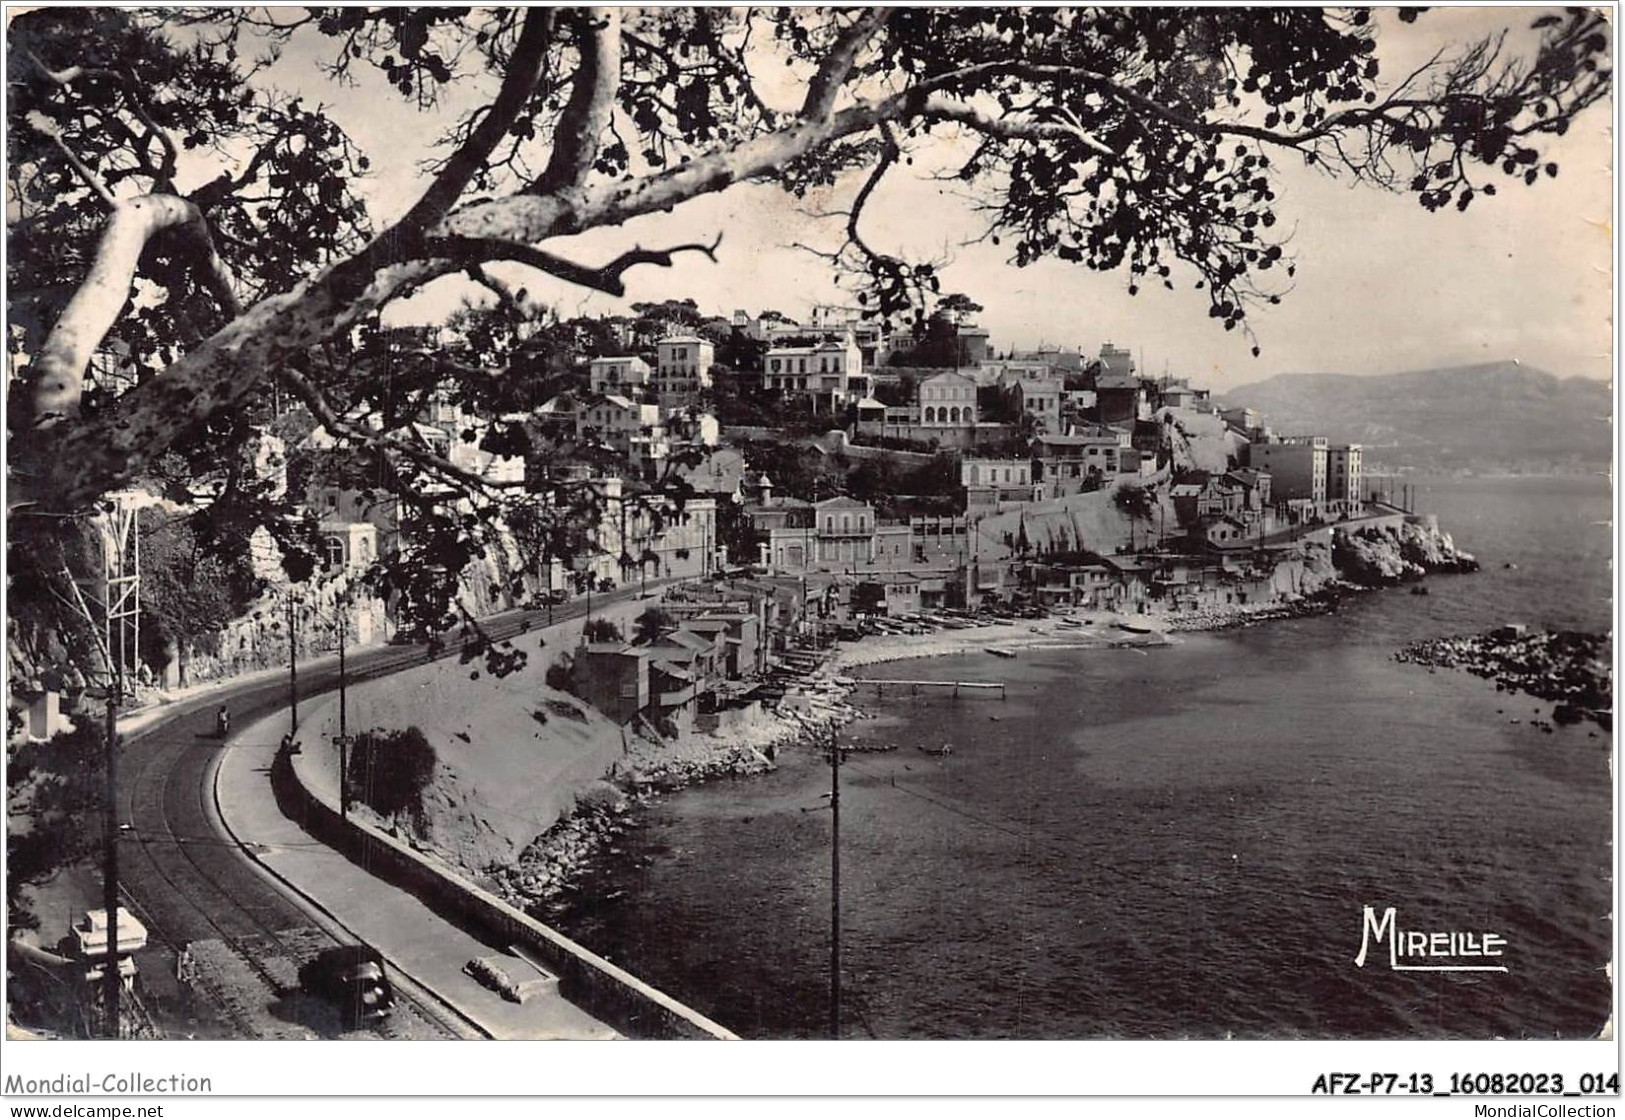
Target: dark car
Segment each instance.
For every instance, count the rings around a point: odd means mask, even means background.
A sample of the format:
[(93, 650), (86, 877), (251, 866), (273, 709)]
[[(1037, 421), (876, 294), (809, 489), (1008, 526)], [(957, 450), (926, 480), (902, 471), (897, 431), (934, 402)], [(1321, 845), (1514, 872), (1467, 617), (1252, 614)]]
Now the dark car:
[(394, 1004), (393, 988), (385, 972), (381, 954), (376, 949), (362, 945), (346, 945), (325, 949), (300, 969), (299, 978), (302, 990), (336, 1005), (340, 1010), (346, 1029), (356, 1029), (377, 1023), (388, 1016)]

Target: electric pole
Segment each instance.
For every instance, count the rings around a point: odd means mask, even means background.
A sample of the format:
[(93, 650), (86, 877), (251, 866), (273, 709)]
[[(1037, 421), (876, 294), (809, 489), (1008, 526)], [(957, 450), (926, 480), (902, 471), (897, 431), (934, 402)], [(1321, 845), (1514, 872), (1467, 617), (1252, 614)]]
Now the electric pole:
[(107, 1038), (120, 1038), (120, 1002), (122, 978), (118, 959), (118, 830), (116, 796), (116, 767), (118, 744), (116, 725), (116, 715), (123, 676), (110, 663), (105, 722), (104, 864), (104, 905), (107, 922), (107, 949), (103, 980)]
[(346, 595), (338, 600), (339, 612), (338, 643), (339, 667), (339, 742), (341, 818), (347, 818), (349, 803), (349, 789), (347, 769), (347, 750), (348, 746), (347, 725), (346, 669), (345, 665), (346, 635), (348, 620), (348, 599)]
[(839, 874), (840, 868), (839, 795), (840, 791), (839, 780), (840, 751), (836, 734), (833, 730), (830, 734), (832, 834), (831, 865), (831, 949), (830, 972), (830, 1038), (840, 1038), (840, 897)]
[(295, 597), (290, 587), (287, 597), (286, 605), (288, 630), (290, 679), (289, 683), (290, 705), (290, 734), (296, 734), (298, 725), (297, 650), (294, 607)]
[(104, 745), (104, 836), (103, 897), (107, 936), (103, 983), (106, 1037), (120, 1038), (122, 976), (119, 957), (119, 903), (117, 779), (118, 739), (116, 721), (127, 671), (133, 671), (140, 653), (140, 535), (133, 502), (127, 494), (115, 494), (103, 503), (99, 520), (102, 549), (103, 650), (107, 669)]

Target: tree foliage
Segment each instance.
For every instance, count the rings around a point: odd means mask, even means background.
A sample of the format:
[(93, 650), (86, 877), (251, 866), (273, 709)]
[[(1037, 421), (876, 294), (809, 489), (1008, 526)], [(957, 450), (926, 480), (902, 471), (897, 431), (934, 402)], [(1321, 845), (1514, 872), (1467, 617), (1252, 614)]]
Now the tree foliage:
[(634, 622), (634, 642), (638, 644), (649, 644), (657, 640), (667, 631), (676, 626), (676, 620), (669, 612), (659, 607), (651, 606), (638, 615)]
[(37, 928), (38, 920), (27, 904), (26, 889), (47, 881), (60, 870), (89, 856), (101, 841), (100, 817), (103, 805), (102, 760), (105, 745), (100, 722), (83, 718), (71, 729), (42, 742), (21, 740), (7, 749), (7, 921), (11, 930)]
[(239, 538), (231, 547), (207, 548), (191, 522), (152, 510), (140, 517), (143, 574), (140, 598), (144, 617), (143, 638), (147, 660), (160, 667), (168, 662), (171, 650), (177, 645), (201, 640), (209, 648), (225, 624), (241, 615), (261, 589), (247, 558), (248, 540)]
[(589, 642), (618, 642), (624, 640), (624, 636), (619, 625), (610, 619), (588, 619), (583, 629), (583, 638)]

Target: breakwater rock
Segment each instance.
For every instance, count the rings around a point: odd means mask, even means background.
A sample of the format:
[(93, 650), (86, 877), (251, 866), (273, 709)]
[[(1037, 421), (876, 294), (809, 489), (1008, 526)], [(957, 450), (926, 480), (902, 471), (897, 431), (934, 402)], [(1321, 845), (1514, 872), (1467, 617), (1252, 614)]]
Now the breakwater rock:
[(1343, 595), (1361, 589), (1334, 579), (1310, 593), (1289, 601), (1261, 604), (1212, 605), (1184, 611), (1169, 616), (1168, 629), (1172, 632), (1199, 631), (1218, 631), (1248, 627), (1273, 620), (1311, 616), (1335, 612)]
[(1472, 555), (1457, 548), (1450, 534), (1440, 529), (1433, 517), (1413, 517), (1399, 523), (1349, 529), (1341, 527), (1334, 529), (1332, 536), (1332, 564), (1342, 578), (1364, 587), (1382, 587), (1420, 578), (1428, 573), (1443, 572), (1465, 573), (1479, 570), (1478, 562)]
[(1555, 704), (1553, 720), (1561, 725), (1589, 718), (1605, 728), (1611, 727), (1611, 643), (1608, 636), (1572, 631), (1562, 631), (1525, 634), (1520, 627), (1505, 627), (1487, 634), (1426, 640), (1409, 644), (1394, 655), (1397, 661), (1435, 667), (1461, 668), (1478, 676), (1495, 680), (1500, 689), (1520, 691)]

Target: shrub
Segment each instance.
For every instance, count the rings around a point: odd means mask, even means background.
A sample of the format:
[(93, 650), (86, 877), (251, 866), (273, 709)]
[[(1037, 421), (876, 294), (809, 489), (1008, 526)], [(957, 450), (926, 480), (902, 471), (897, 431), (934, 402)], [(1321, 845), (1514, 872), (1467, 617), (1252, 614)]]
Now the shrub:
[(433, 776), (438, 762), (436, 752), (419, 728), (413, 726), (399, 731), (375, 729), (356, 736), (348, 757), (348, 777), (351, 794), (385, 817), (408, 816), (420, 833), (425, 825), (422, 795)]
[(559, 659), (547, 669), (545, 680), (548, 687), (554, 690), (576, 694), (576, 687), (573, 675), (573, 658), (568, 654), (562, 654)]
[(555, 699), (548, 699), (545, 703), (546, 709), (555, 715), (570, 721), (580, 723), (587, 723), (587, 718), (584, 712), (578, 707), (568, 702)]
[(623, 641), (624, 637), (620, 628), (616, 623), (608, 619), (599, 618), (590, 620), (585, 624), (583, 632), (584, 638), (589, 642), (616, 642)]

